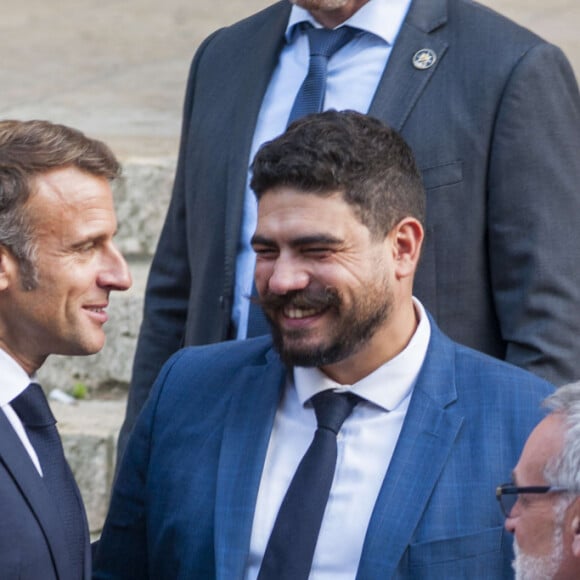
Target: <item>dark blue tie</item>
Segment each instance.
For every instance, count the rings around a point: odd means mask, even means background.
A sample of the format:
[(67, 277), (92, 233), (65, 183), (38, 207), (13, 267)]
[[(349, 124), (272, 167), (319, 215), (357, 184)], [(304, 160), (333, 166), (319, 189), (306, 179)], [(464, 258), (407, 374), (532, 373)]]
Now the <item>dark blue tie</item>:
[(257, 580), (306, 580), (309, 575), (323, 516), (326, 506), (335, 472), (337, 457), (337, 435), (343, 423), (360, 399), (357, 395), (328, 390), (315, 395), (312, 400), (317, 419), (317, 428), (312, 442), (300, 463), (283, 500), (267, 545)]
[[(309, 68), (306, 76), (297, 94), (289, 117), (288, 124), (308, 114), (322, 111), (324, 103), (328, 61), (332, 55), (351, 40), (357, 32), (355, 28), (344, 26), (337, 29), (315, 28), (308, 25), (307, 35), (309, 40), (310, 53)], [(269, 326), (260, 306), (251, 301), (249, 311), (247, 334), (248, 338), (259, 336), (269, 332)], [(257, 297), (256, 284), (252, 286), (252, 296)]]
[(88, 542), (88, 534), (76, 484), (65, 457), (61, 441), (56, 428), (56, 422), (40, 385), (32, 382), (21, 394), (12, 401), (11, 405), (25, 427), (29, 439), (38, 457), (43, 473), (43, 480), (61, 516), (74, 573), (73, 578), (83, 578), (85, 542)]
[(356, 29), (346, 26), (337, 29), (315, 28), (310, 27), (306, 32), (309, 42), (310, 51), (309, 68), (306, 76), (298, 92), (289, 117), (288, 124), (306, 115), (317, 112), (322, 111), (325, 97), (328, 62), (332, 55), (350, 41), (356, 33)]

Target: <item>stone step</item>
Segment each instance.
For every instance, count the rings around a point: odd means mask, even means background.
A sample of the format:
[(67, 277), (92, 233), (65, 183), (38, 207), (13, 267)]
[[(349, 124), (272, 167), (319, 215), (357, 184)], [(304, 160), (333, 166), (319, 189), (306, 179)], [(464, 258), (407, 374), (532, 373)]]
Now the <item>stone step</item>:
[(123, 174), (114, 184), (114, 199), (119, 227), (116, 241), (121, 252), (130, 260), (150, 260), (155, 250), (170, 198), (175, 169), (175, 156), (152, 158), (129, 158), (123, 161)]
[(49, 401), (56, 419), (66, 456), (80, 489), (87, 513), (91, 534), (94, 538), (100, 533), (107, 513), (114, 474), (117, 436), (124, 417), (126, 402), (125, 397), (115, 400), (103, 400), (81, 401), (70, 404)]

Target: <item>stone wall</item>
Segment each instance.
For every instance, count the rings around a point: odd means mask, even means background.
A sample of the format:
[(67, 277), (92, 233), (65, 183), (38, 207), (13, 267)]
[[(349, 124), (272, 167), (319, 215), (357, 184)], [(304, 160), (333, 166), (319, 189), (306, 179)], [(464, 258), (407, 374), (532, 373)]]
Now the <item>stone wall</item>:
[(87, 513), (91, 535), (96, 538), (101, 531), (109, 504), (110, 491), (114, 473), (117, 434), (124, 415), (125, 401), (121, 399), (112, 401), (81, 401), (71, 405), (51, 402), (51, 406), (56, 417), (65, 452), (82, 494)]

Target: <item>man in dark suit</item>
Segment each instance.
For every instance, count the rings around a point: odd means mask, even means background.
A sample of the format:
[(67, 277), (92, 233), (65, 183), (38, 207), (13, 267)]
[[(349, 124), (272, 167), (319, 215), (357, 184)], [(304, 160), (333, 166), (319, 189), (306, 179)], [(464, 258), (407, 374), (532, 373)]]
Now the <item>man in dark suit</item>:
[(35, 381), (35, 374), (49, 354), (86, 355), (98, 352), (104, 344), (103, 324), (107, 321), (106, 309), (111, 290), (126, 290), (132, 283), (127, 266), (113, 242), (117, 226), (109, 182), (119, 173), (120, 166), (108, 147), (70, 128), (41, 121), (1, 121), (0, 126), (0, 499), (0, 577), (9, 580), (89, 580), (91, 572), (89, 533), (82, 499), (64, 455), (53, 417), (41, 387)]
[(380, 0), (295, 0), (294, 6), (283, 0), (255, 15), (210, 36), (200, 47), (192, 63), (184, 109), (182, 138), (173, 196), (149, 278), (143, 320), (135, 361), (126, 419), (120, 438), (120, 451), (162, 364), (180, 345), (198, 345), (246, 336), (247, 298), (251, 291), (253, 260), (249, 240), (255, 224), (255, 202), (247, 187), (249, 161), (260, 144), (284, 131), (294, 98), (308, 67), (308, 40), (300, 22), (331, 28), (344, 23), (357, 28), (356, 37), (331, 57), (324, 108), (353, 109), (372, 114), (401, 132), (415, 153), (427, 192), (426, 242), (414, 289), (445, 332), (459, 342), (528, 369), (559, 385), (576, 379), (580, 371), (580, 309), (580, 239), (575, 235), (577, 217), (580, 213), (580, 101), (573, 73), (562, 51), (488, 9), (466, 0), (419, 0), (391, 2)]
[[(505, 578), (510, 569), (511, 545), (493, 494), (499, 477), (507, 478), (528, 433), (541, 418), (540, 401), (553, 387), (533, 374), (450, 341), (439, 329), (419, 301), (412, 297), (412, 284), (424, 236), (425, 198), (420, 176), (410, 149), (398, 134), (375, 119), (357, 113), (328, 111), (296, 121), (283, 136), (261, 148), (255, 160), (252, 184), (259, 200), (257, 229), (251, 241), (257, 254), (255, 278), (259, 299), (272, 328), (272, 336), (184, 349), (166, 363), (136, 425), (120, 468), (100, 544), (95, 579), (227, 579), (294, 580), (325, 578), (372, 580), (379, 578)], [(329, 398), (341, 405), (342, 418), (336, 424), (327, 418)], [(328, 482), (323, 501), (319, 501), (320, 482)], [(336, 463), (327, 469), (330, 451)]]

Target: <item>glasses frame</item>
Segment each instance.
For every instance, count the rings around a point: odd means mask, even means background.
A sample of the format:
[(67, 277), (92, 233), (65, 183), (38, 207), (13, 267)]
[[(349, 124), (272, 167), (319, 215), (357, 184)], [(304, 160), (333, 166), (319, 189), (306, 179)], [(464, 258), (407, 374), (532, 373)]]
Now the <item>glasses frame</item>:
[(517, 497), (508, 512), (507, 507), (504, 502), (503, 498), (508, 495), (535, 494), (560, 493), (577, 493), (576, 491), (568, 488), (556, 486), (523, 486), (523, 487), (514, 485), (513, 482), (508, 482), (497, 486), (496, 491), (496, 500), (497, 498), (501, 510), (505, 517), (509, 518), (515, 504), (518, 500)]

